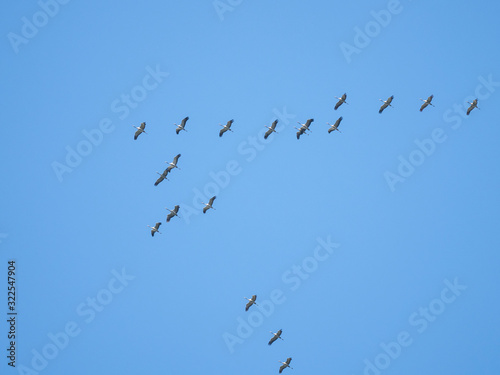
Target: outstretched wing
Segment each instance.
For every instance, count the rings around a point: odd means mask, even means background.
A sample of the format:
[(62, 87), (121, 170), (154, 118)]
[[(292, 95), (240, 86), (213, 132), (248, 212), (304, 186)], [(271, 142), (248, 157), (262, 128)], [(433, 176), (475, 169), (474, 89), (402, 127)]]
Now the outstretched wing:
[(268, 130), (264, 135), (264, 138), (267, 139), (268, 137), (272, 132), (272, 130)]
[(250, 301), (246, 304), (245, 311), (249, 311), (247, 310), (253, 305), (253, 301)]
[(300, 137), (300, 135), (304, 134), (306, 131), (305, 125), (300, 127), (298, 132), (297, 133), (297, 139), (301, 138)]
[(177, 214), (179, 210), (180, 207), (181, 206), (177, 205), (173, 208), (175, 209), (173, 210), (175, 214)]
[(177, 127), (176, 130), (176, 134), (179, 134), (181, 130), (181, 128)]
[(305, 124), (305, 128), (306, 127), (308, 128), (310, 125), (314, 120), (315, 119), (308, 119)]
[(175, 215), (176, 214), (171, 213), (167, 216), (166, 220), (167, 224)]
[(211, 206), (216, 198), (216, 196), (213, 196), (209, 201), (209, 205)]
[(210, 207), (205, 206), (203, 209), (203, 213), (205, 214), (209, 208)]
[(272, 123), (271, 128), (272, 129), (274, 130), (276, 128), (278, 121), (278, 119), (277, 119)]
[(185, 117), (181, 122), (181, 126), (184, 127), (185, 127), (185, 125), (187, 121), (188, 119), (189, 121), (189, 117)]
[(140, 129), (144, 131), (145, 129), (146, 123), (144, 122), (142, 122), (140, 126)]
[(164, 175), (160, 175), (160, 176), (156, 181), (154, 185), (155, 186), (156, 186), (164, 180)]
[(428, 102), (424, 102), (420, 108), (420, 112), (422, 112), (424, 108), (425, 108), (427, 107), (429, 103)]
[(270, 345), (275, 341), (276, 341), (278, 337), (276, 335), (272, 337), (268, 343), (268, 345)]
[(279, 373), (283, 373), (281, 372), (288, 366), (284, 364), (281, 366), (280, 365)]
[(385, 103), (380, 107), (379, 112), (380, 113), (382, 113), (385, 108), (387, 108), (388, 105), (389, 104)]
[(228, 129), (229, 128), (230, 128), (232, 124), (234, 121), (233, 119), (232, 119), (228, 121), (226, 125)]
[(472, 110), (474, 109), (474, 105), (472, 105), (467, 109), (467, 113), (465, 114), (469, 115)]
[(223, 137), (221, 136), (227, 131), (227, 127), (226, 129), (225, 127), (221, 129), (219, 133), (219, 137)]
[(154, 238), (154, 235), (158, 230), (161, 225), (161, 222), (157, 222), (154, 227), (155, 228), (151, 229), (151, 234)]
[(142, 130), (137, 130), (134, 135), (134, 139), (135, 141), (142, 132)]
[(173, 162), (173, 164), (177, 164), (178, 159), (180, 158), (181, 154), (179, 154), (175, 156)]
[(334, 110), (336, 110), (342, 105), (343, 101), (341, 100), (339, 100), (336, 104), (334, 108)]

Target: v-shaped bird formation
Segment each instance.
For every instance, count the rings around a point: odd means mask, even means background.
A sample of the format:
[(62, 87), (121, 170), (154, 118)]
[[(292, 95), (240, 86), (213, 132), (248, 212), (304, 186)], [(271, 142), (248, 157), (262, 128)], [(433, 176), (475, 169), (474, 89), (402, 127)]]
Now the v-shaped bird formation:
[[(160, 176), (154, 184), (155, 187), (165, 180), (169, 180), (166, 176), (175, 169), (179, 169), (178, 164), (181, 154), (174, 155), (172, 162), (165, 161), (168, 165), (163, 173), (155, 172)], [(299, 126), (294, 128), (297, 130), (296, 137), (299, 140), (302, 135), (309, 135), (311, 131), (310, 127), (314, 120), (313, 118), (309, 118), (305, 123), (298, 122)], [(378, 111), (380, 115), (389, 107), (394, 108), (392, 104), (395, 95), (392, 95), (385, 100), (379, 99), (382, 103)], [(225, 125), (219, 124), (221, 128), (219, 132), (219, 137), (222, 137), (225, 133), (229, 131), (233, 132), (232, 126), (235, 120), (231, 118)], [(264, 126), (268, 129), (263, 136), (265, 140), (274, 133), (278, 133), (276, 129), (279, 119), (275, 119), (270, 126)], [(180, 208), (180, 205), (175, 205), (173, 209), (166, 208), (169, 213), (166, 218), (167, 224), (175, 217), (179, 217), (178, 213)], [(340, 116), (333, 124), (327, 123), (329, 127), (326, 132), (330, 133), (336, 131), (340, 132), (339, 128), (344, 116)], [(426, 100), (419, 98), (423, 103), (418, 110), (421, 112), (429, 106), (434, 107), (433, 101), (434, 95), (429, 95)], [(175, 131), (178, 136), (182, 131), (186, 131), (185, 126), (190, 117), (186, 116), (182, 120), (180, 124), (174, 124), (176, 127)], [(258, 306), (257, 301), (257, 295), (252, 295), (251, 298), (243, 297), (248, 301), (244, 308), (246, 312), (254, 305)], [(204, 206), (202, 210), (204, 215), (211, 209), (216, 210), (213, 206), (216, 196), (212, 196), (208, 203), (202, 202)], [(267, 344), (270, 346), (279, 339), (284, 340), (281, 336), (283, 332), (280, 328), (276, 333), (268, 331), (273, 335)], [(347, 94), (345, 93), (340, 97), (334, 96), (338, 100), (333, 109), (338, 110), (343, 104), (347, 104)], [(134, 135), (134, 141), (143, 133), (145, 133), (146, 123), (142, 122), (139, 126), (132, 126), (137, 129)], [(290, 365), (292, 358), (288, 357), (284, 362), (280, 361), (279, 373), (288, 368), (292, 368)], [(154, 227), (149, 226), (152, 238), (157, 233), (162, 234), (159, 230), (162, 222), (156, 222)], [(469, 103), (470, 105), (465, 114), (470, 115), (471, 111), (476, 108), (479, 109), (478, 104), (478, 98)]]

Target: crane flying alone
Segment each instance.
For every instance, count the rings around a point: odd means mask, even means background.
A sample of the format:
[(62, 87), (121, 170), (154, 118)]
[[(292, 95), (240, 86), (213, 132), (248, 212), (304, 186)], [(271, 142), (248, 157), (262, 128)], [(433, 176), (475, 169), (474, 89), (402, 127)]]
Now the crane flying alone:
[(166, 221), (167, 223), (175, 216), (179, 217), (178, 216), (177, 212), (178, 213), (180, 206), (178, 205), (176, 205), (173, 210), (166, 208), (171, 213), (167, 216)]
[(466, 102), (470, 104), (470, 106), (467, 110), (467, 113), (465, 114), (469, 115), (471, 111), (475, 108), (479, 109), (481, 108), (477, 107), (478, 99), (476, 99), (478, 98), (474, 99), (472, 103), (470, 102)]
[(246, 297), (244, 297), (245, 299), (249, 301), (246, 305), (245, 310), (246, 312), (254, 303), (257, 307), (258, 306), (256, 302), (255, 302), (257, 298), (257, 295), (253, 295), (250, 299)]
[(288, 367), (292, 369), (294, 369), (289, 365), (292, 359), (290, 356), (289, 358), (287, 358), (286, 362), (278, 361), (283, 364), (282, 365), (279, 370), (279, 373), (282, 373), (283, 370)]
[(350, 104), (346, 102), (346, 98), (347, 96), (345, 92), (340, 98), (335, 96), (335, 98), (339, 100), (336, 104), (334, 108), (334, 110), (337, 110), (343, 103)]
[(420, 108), (420, 112), (421, 112), (429, 105), (434, 106), (431, 102), (433, 98), (433, 95), (431, 95), (426, 99), (428, 100), (424, 100), (420, 98), (420, 100), (424, 102)]
[(214, 209), (214, 210), (216, 209), (212, 207), (213, 203), (216, 198), (216, 196), (211, 197), (208, 203), (201, 202), (206, 206), (203, 208), (203, 212), (204, 214), (210, 209)]
[(161, 225), (161, 222), (157, 222), (154, 227), (152, 227), (148, 225), (147, 225), (150, 229), (151, 227), (151, 234), (154, 238), (154, 235), (157, 231), (160, 235), (162, 233), (158, 231), (160, 230), (158, 230)]
[(276, 119), (269, 128), (268, 126), (265, 127), (269, 129), (264, 135), (264, 139), (267, 139), (269, 135), (275, 132), (277, 133), (275, 129), (278, 122), (278, 119)]
[(335, 130), (340, 132), (340, 130), (338, 128), (340, 124), (341, 120), (342, 122), (343, 117), (339, 117), (336, 122), (332, 125), (327, 122), (327, 124), (331, 127), (328, 129), (328, 133), (330, 133)]
[(146, 123), (144, 122), (143, 121), (139, 127), (132, 125), (134, 128), (139, 129), (135, 132), (134, 139), (135, 140), (137, 140), (138, 136), (142, 133), (146, 133), (147, 134), (144, 129), (145, 129)]
[(390, 106), (392, 107), (391, 103), (394, 98), (394, 96), (391, 96), (385, 101), (381, 99), (378, 99), (384, 103), (380, 108), (379, 111), (379, 113), (382, 113), (384, 109)]
[(231, 119), (224, 126), (220, 124), (218, 125), (222, 126), (222, 128), (219, 133), (219, 137), (222, 137), (223, 134), (229, 130), (230, 131), (232, 131), (231, 126), (234, 121), (235, 120)]
[(189, 121), (189, 117), (185, 117), (181, 122), (181, 125), (173, 124), (177, 126), (176, 130), (176, 134), (179, 134), (181, 130), (188, 131), (185, 128), (185, 126), (188, 119)]
[(273, 334), (273, 336), (268, 343), (268, 345), (270, 345), (279, 338), (279, 339), (283, 340), (283, 338), (281, 338), (282, 331), (281, 329), (274, 333), (271, 331), (269, 332)]

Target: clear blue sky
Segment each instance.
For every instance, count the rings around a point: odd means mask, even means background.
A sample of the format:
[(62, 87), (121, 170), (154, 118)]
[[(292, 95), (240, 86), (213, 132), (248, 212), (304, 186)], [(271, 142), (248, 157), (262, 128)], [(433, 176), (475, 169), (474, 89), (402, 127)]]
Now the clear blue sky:
[[(5, 311), (7, 260), (17, 260), (17, 369), (9, 368), (3, 355), (0, 366), (5, 374), (201, 374), (276, 374), (282, 360), (293, 358), (288, 374), (498, 374), (500, 367), (498, 215), (499, 210), (500, 68), (499, 2), (371, 1), (152, 1), (141, 3), (131, 1), (46, 3), (10, 2), (1, 14), (2, 100), (0, 247), (1, 300)], [(182, 155), (169, 180), (153, 186), (158, 175), (178, 152)], [(294, 126), (314, 117), (310, 135), (296, 139)], [(263, 130), (278, 116), (278, 132), (263, 142)], [(1, 347), (5, 354), (8, 327), (5, 314), (0, 325)], [(233, 131), (219, 138), (219, 124), (234, 118)], [(216, 194), (214, 209), (202, 215), (200, 203)], [(245, 298), (257, 293), (260, 304), (244, 312)], [(466, 102), (478, 97), (480, 107), (465, 117)], [(166, 209), (181, 205), (179, 216), (166, 223)], [(435, 106), (419, 112), (421, 101), (433, 93)], [(346, 92), (348, 104), (334, 111), (335, 97)], [(175, 135), (175, 125), (188, 115), (187, 132)], [(393, 105), (379, 115), (380, 100), (393, 95)], [(134, 128), (145, 120), (147, 132), (134, 141)], [(343, 115), (340, 132), (327, 133), (328, 126)], [(148, 227), (162, 221), (161, 234), (152, 238)], [(267, 342), (280, 327), (284, 337), (269, 347)]]

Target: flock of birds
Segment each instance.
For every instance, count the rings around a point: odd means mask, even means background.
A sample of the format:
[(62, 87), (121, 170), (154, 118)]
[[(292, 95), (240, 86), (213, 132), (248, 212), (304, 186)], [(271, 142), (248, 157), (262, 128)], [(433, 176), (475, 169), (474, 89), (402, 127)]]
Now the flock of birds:
[[(269, 332), (274, 335), (273, 336), (268, 343), (268, 345), (272, 345), (272, 343), (279, 339), (284, 340), (281, 336), (282, 332), (282, 328), (275, 333), (271, 331)], [(248, 302), (245, 307), (245, 311), (248, 311), (251, 306), (255, 304), (256, 305), (257, 305), (256, 300), (258, 295), (254, 295), (250, 298), (244, 297)], [(279, 361), (282, 364), (279, 369), (279, 373), (282, 373), (283, 370), (288, 367), (292, 369), (293, 369), (290, 365), (292, 358), (288, 357), (285, 362)]]
[[(180, 170), (177, 164), (181, 154), (177, 154), (171, 162), (165, 161), (169, 165), (162, 173), (156, 172), (160, 176), (153, 185), (158, 186), (164, 179), (168, 180), (167, 175), (176, 168)], [(298, 130), (296, 134), (298, 140), (302, 134), (308, 135), (309, 128), (314, 119), (310, 118), (303, 124), (299, 122), (300, 128), (294, 127)], [(224, 125), (219, 124), (222, 128), (219, 132), (219, 137), (222, 137), (225, 132), (232, 131), (231, 127), (234, 121), (232, 118)], [(393, 107), (392, 102), (395, 96), (391, 96), (386, 100), (378, 99), (383, 103), (378, 112), (381, 113), (389, 106)], [(177, 215), (181, 206), (177, 205), (172, 209), (166, 208), (169, 212), (165, 222), (168, 222)], [(273, 132), (277, 133), (276, 128), (278, 121), (277, 119), (269, 126), (265, 126), (269, 130), (263, 135), (266, 140)], [(334, 124), (327, 123), (329, 126), (328, 133), (335, 131), (341, 131), (338, 129), (343, 117), (339, 117)], [(268, 344), (269, 346), (279, 339), (284, 340), (281, 336), (283, 330), (279, 329), (276, 333), (269, 331), (273, 335)], [(180, 124), (176, 124), (176, 135), (182, 131), (186, 131), (185, 126), (190, 117), (185, 117)], [(420, 108), (420, 113), (429, 105), (434, 106), (432, 102), (434, 95), (430, 95), (426, 100), (420, 99), (423, 103)], [(146, 122), (142, 122), (140, 127), (132, 126), (137, 129), (134, 136), (134, 140), (137, 140), (141, 133), (145, 133)], [(335, 97), (338, 101), (333, 109), (337, 110), (343, 103), (347, 104), (347, 94), (345, 93), (340, 97)], [(217, 196), (213, 196), (208, 203), (204, 203), (203, 213), (205, 214), (209, 209), (214, 209), (213, 204)], [(250, 307), (256, 303), (257, 295), (254, 295), (250, 298), (244, 297), (248, 301), (244, 311), (248, 311)], [(290, 365), (292, 358), (288, 357), (285, 362), (279, 361), (282, 364), (279, 369), (279, 374), (288, 367), (293, 369)], [(472, 101), (467, 103), (471, 104), (466, 113), (468, 115), (475, 108), (481, 109), (477, 106), (479, 100), (477, 98)], [(148, 226), (151, 230), (151, 237), (156, 233), (162, 234), (158, 231), (162, 223), (158, 221), (154, 227)]]
[[(160, 177), (159, 177), (154, 184), (154, 186), (158, 186), (164, 179), (168, 180), (167, 176), (174, 168), (180, 169), (177, 165), (178, 161), (182, 154), (177, 154), (174, 158), (172, 162), (165, 161), (165, 163), (168, 163), (168, 167), (162, 173), (156, 172)], [(134, 140), (137, 140), (140, 134), (145, 133), (147, 134), (145, 130), (146, 125), (143, 121), (139, 127), (131, 125), (138, 130), (134, 133)], [(176, 205), (173, 210), (165, 208), (170, 212), (166, 219), (167, 224), (173, 217), (178, 216), (178, 212), (181, 206)], [(217, 196), (213, 196), (208, 203), (201, 202), (205, 205), (203, 209), (204, 214), (210, 209), (216, 209), (213, 207), (213, 203)], [(179, 134), (182, 130), (186, 131), (185, 126), (187, 121), (190, 117), (185, 117), (179, 125), (173, 124), (177, 126), (176, 133)], [(155, 233), (162, 234), (159, 230), (162, 223), (161, 222), (157, 222), (154, 227), (147, 225), (151, 230), (151, 236), (154, 237)], [(220, 136), (229, 129), (221, 130)]]
[[(299, 121), (300, 128), (294, 127), (298, 130), (296, 134), (298, 140), (302, 134), (308, 135), (309, 128), (314, 119), (310, 118), (302, 125)], [(164, 172), (155, 184), (156, 186), (167, 177), (166, 176), (170, 170), (177, 167), (176, 164), (180, 154), (179, 154)], [(386, 100), (378, 99), (383, 103), (378, 111), (381, 113), (389, 106), (393, 107), (391, 103), (395, 97), (392, 95)], [(219, 133), (220, 138), (223, 134), (228, 131), (234, 131), (230, 128), (235, 120), (231, 119), (224, 125), (219, 124), (222, 128)], [(335, 131), (340, 131), (338, 128), (344, 117), (339, 117), (334, 124), (327, 123), (329, 126), (328, 133)], [(267, 139), (273, 132), (277, 133), (275, 129), (279, 120), (276, 119), (270, 126), (265, 127), (269, 129), (264, 135), (264, 139)], [(434, 95), (430, 95), (426, 100), (419, 98), (423, 103), (420, 108), (420, 113), (429, 105), (434, 106), (432, 102)], [(343, 103), (347, 104), (347, 94), (345, 93), (340, 97), (335, 96), (338, 101), (333, 109), (337, 110)], [(185, 128), (187, 120), (189, 120), (189, 117), (185, 117), (179, 125), (173, 124), (177, 126), (176, 130), (176, 134), (178, 134), (182, 131), (187, 131)], [(141, 133), (146, 133), (145, 130), (146, 123), (144, 121), (139, 127), (133, 126), (137, 130), (134, 136), (135, 141)], [(477, 106), (478, 102), (477, 98), (472, 102), (468, 102), (470, 105), (466, 113), (468, 116), (474, 108), (481, 109)]]

